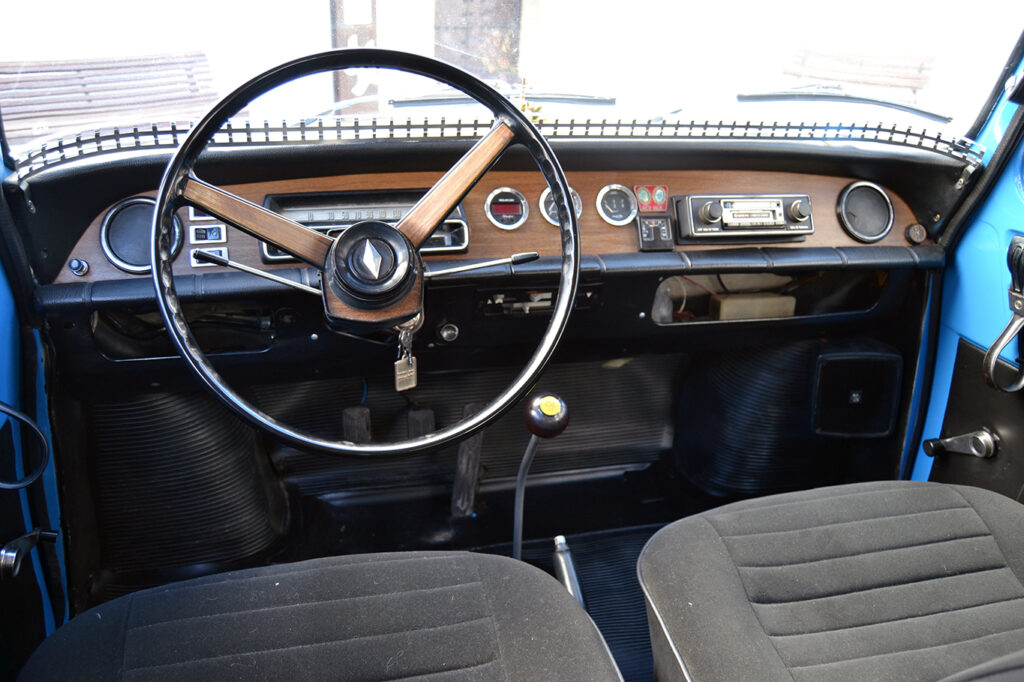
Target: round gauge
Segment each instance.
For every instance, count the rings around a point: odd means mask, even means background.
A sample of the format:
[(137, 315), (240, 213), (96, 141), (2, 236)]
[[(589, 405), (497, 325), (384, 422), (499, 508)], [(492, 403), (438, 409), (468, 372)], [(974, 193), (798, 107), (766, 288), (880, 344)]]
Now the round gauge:
[[(102, 222), (100, 236), (101, 246), (109, 261), (120, 269), (133, 274), (144, 274), (150, 272), (150, 239), (155, 203), (153, 199), (144, 197), (136, 197), (117, 204), (109, 211)], [(172, 249), (172, 257), (177, 255), (182, 245), (182, 229), (177, 216), (175, 216)]]
[(617, 184), (610, 184), (601, 189), (597, 196), (596, 204), (598, 213), (608, 223), (615, 226), (625, 226), (634, 220), (638, 212), (638, 204), (635, 196), (627, 187)]
[(497, 227), (504, 230), (513, 230), (518, 228), (527, 220), (529, 207), (524, 195), (513, 188), (503, 187), (497, 189), (490, 193), (485, 202), (485, 212), (489, 220)]
[[(545, 188), (540, 197), (539, 204), (543, 216), (549, 223), (557, 227), (560, 226), (554, 199), (551, 195), (550, 188)], [(582, 212), (582, 201), (578, 193), (574, 189), (570, 188), (570, 193), (576, 218), (579, 218)]]
[(893, 207), (889, 198), (882, 188), (871, 182), (859, 181), (848, 185), (841, 194), (837, 206), (837, 214), (844, 229), (857, 240), (869, 243), (881, 240), (890, 232), (894, 219)]

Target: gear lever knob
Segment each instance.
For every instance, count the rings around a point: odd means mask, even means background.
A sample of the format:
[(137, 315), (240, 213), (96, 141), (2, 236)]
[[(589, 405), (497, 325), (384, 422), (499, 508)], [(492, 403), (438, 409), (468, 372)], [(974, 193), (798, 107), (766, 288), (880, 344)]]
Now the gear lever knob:
[(536, 436), (543, 438), (553, 438), (562, 433), (569, 423), (569, 414), (567, 406), (559, 396), (551, 393), (537, 393), (526, 402), (524, 409), (524, 420), (529, 431)]

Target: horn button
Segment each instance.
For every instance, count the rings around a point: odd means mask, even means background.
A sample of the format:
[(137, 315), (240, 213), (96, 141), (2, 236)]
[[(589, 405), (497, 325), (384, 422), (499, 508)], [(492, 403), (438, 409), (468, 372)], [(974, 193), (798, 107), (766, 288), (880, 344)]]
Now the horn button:
[(373, 238), (363, 238), (349, 250), (347, 259), (349, 268), (355, 278), (366, 284), (376, 284), (388, 278), (395, 269), (396, 259), (393, 249), (384, 240)]
[(376, 221), (367, 221), (351, 226), (338, 237), (331, 248), (331, 253), (327, 260), (327, 279), (334, 293), (350, 304), (365, 308), (384, 307), (406, 294), (414, 281), (417, 268), (412, 246), (403, 234), (388, 224)]

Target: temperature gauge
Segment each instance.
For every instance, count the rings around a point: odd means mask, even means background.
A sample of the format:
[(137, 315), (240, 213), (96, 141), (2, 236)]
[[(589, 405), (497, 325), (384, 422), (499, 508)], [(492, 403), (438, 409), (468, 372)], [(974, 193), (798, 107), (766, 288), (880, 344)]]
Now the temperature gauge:
[(495, 190), (487, 197), (485, 204), (485, 213), (492, 224), (503, 230), (514, 230), (520, 227), (526, 220), (528, 216), (528, 204), (523, 194), (513, 188), (503, 187)]
[[(539, 199), (539, 204), (541, 209), (541, 213), (548, 222), (557, 227), (559, 224), (555, 202), (551, 194), (550, 188), (545, 188)], [(574, 189), (570, 188), (570, 193), (576, 218), (579, 218), (582, 211), (582, 201), (578, 193)]]
[(598, 212), (605, 221), (614, 226), (623, 226), (629, 224), (636, 218), (638, 211), (637, 199), (630, 189), (617, 183), (603, 187), (598, 194), (596, 203)]

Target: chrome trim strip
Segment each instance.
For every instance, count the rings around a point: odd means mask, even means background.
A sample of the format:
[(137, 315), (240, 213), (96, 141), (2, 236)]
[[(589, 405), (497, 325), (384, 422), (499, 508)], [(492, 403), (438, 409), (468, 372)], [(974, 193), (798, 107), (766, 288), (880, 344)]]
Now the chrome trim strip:
[[(458, 226), (452, 230), (452, 234), (457, 234), (460, 227), (465, 236), (464, 242), (450, 246), (421, 246), (418, 251), (422, 255), (429, 255), (453, 253), (461, 253), (468, 249), (470, 238), (470, 229), (466, 221), (459, 219), (447, 219), (441, 224)], [(297, 262), (299, 261), (289, 254), (269, 254), (267, 242), (260, 240), (260, 256), (262, 261), (266, 263), (283, 262)], [(330, 227), (331, 230), (345, 230), (352, 225)], [(396, 225), (398, 221), (383, 221), (392, 226)]]

